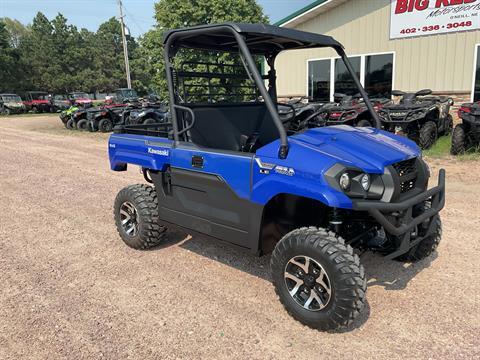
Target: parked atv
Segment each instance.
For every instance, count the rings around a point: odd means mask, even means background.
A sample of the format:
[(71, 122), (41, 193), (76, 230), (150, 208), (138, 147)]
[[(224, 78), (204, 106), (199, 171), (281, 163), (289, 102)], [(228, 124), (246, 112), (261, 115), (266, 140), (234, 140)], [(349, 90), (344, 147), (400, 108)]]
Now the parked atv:
[(73, 114), (79, 110), (79, 107), (75, 106), (71, 106), (67, 109), (62, 111), (59, 116), (61, 118), (60, 119), (65, 126), (65, 127), (69, 129), (73, 129), (73, 126), (71, 121), (69, 124), (69, 120), (72, 118)]
[(84, 131), (90, 130), (90, 120), (96, 115), (103, 112), (107, 112), (111, 108), (121, 107), (125, 107), (129, 104), (110, 103), (112, 104), (95, 107), (86, 108), (82, 107), (78, 110), (72, 114), (71, 118), (68, 121), (66, 126), (70, 129), (75, 129), (79, 130)]
[[(441, 241), (442, 227), (439, 213), (445, 203), (445, 171), (440, 169), (437, 186), (428, 189), (430, 172), (417, 145), (408, 139), (380, 130), (381, 123), (341, 44), (329, 36), (262, 24), (226, 23), (204, 25), (164, 32), (163, 43), (172, 127), (155, 124), (118, 126), (109, 140), (108, 151), (111, 170), (126, 171), (129, 165), (141, 167), (148, 184), (130, 185), (119, 191), (114, 203), (114, 219), (120, 237), (126, 245), (136, 249), (147, 249), (159, 245), (169, 237), (169, 229), (179, 229), (195, 236), (214, 238), (235, 244), (257, 255), (271, 253), (271, 275), (275, 291), (288, 313), (307, 326), (322, 330), (334, 330), (350, 326), (366, 304), (367, 277), (355, 249), (362, 252), (369, 250), (400, 261), (417, 261), (432, 255)], [(333, 126), (288, 133), (278, 113), (276, 91), (275, 58), (280, 52), (326, 47), (336, 51), (365, 101), (375, 128), (355, 128), (348, 126)], [(212, 97), (233, 91), (244, 83), (255, 85), (254, 99), (231, 97), (222, 101), (202, 101), (184, 95), (189, 86), (204, 86), (197, 91)], [(232, 62), (199, 63), (195, 70), (184, 71), (178, 58), (183, 49), (204, 55), (207, 50), (212, 58), (219, 58), (219, 52), (237, 56)], [(261, 76), (255, 60), (264, 56), (270, 69), (268, 76)], [(208, 295), (213, 302), (226, 291), (220, 286), (217, 292)]]
[[(367, 107), (360, 94), (353, 96), (340, 93), (334, 93), (334, 102), (326, 104), (305, 120), (304, 124), (308, 127), (316, 127), (338, 125), (348, 125), (358, 127), (373, 127), (373, 120), (369, 112)], [(382, 98), (380, 99), (370, 99), (374, 106), (374, 110), (378, 110), (391, 100)]]
[(163, 106), (150, 106), (152, 105), (140, 108), (136, 108), (127, 110), (122, 114), (124, 118), (124, 122), (120, 124), (127, 125), (150, 124), (159, 123), (163, 123), (167, 121), (168, 115), (168, 109)]
[(122, 118), (121, 115), (127, 107), (127, 104), (118, 104), (115, 106), (107, 106), (103, 107), (102, 111), (87, 112), (87, 126), (88, 130), (93, 132), (98, 131), (105, 133), (113, 130), (114, 126), (121, 122)]
[(72, 105), (72, 104), (67, 95), (58, 94), (54, 94), (56, 95), (51, 96), (51, 111), (53, 112), (64, 111), (69, 109)]
[(459, 155), (470, 149), (480, 147), (480, 102), (475, 103), (468, 103), (462, 104), (458, 111), (458, 115), (462, 121), (462, 123), (455, 126), (452, 134), (451, 155)]
[(27, 110), (21, 99), (18, 95), (14, 94), (0, 94), (0, 115), (2, 114), (6, 115), (23, 113)]
[(308, 102), (308, 99), (304, 97), (298, 98), (293, 98), (283, 103), (278, 103), (277, 107), (279, 116), (283, 124), (291, 131), (297, 131), (304, 120), (315, 112), (325, 104), (322, 103)]
[(32, 111), (33, 113), (37, 113), (50, 112), (51, 108), (51, 105), (48, 93), (40, 91), (30, 91), (26, 93), (26, 99), (24, 102), (27, 111)]
[(382, 125), (385, 130), (401, 135), (405, 135), (416, 142), (423, 149), (428, 149), (434, 144), (439, 135), (448, 135), (451, 131), (453, 127), (453, 118), (449, 112), (453, 102), (452, 98), (433, 96), (427, 96), (431, 94), (431, 89), (426, 89), (413, 93), (408, 93), (401, 91), (393, 91), (391, 95), (401, 97), (398, 104), (392, 103), (383, 107), (378, 113), (382, 121)]
[(104, 105), (99, 107), (94, 107), (88, 108), (78, 107), (78, 109), (72, 113), (71, 117), (67, 120), (66, 127), (69, 129), (77, 129), (83, 131), (88, 130), (88, 123), (87, 116), (89, 113), (93, 113), (100, 112), (104, 110)]

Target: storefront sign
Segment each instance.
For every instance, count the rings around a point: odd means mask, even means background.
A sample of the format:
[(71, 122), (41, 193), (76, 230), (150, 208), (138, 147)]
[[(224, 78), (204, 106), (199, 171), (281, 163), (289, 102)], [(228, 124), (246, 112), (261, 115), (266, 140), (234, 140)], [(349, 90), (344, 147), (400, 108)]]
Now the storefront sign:
[(391, 0), (391, 11), (390, 34), (391, 39), (403, 38), (436, 34), (480, 29), (480, 0)]

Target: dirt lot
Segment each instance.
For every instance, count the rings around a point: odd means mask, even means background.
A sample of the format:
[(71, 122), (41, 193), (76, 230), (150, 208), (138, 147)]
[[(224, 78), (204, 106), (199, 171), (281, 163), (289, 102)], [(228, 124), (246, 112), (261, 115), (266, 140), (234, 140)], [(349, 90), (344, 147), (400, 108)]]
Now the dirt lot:
[(224, 244), (204, 239), (172, 234), (172, 240), (153, 251), (139, 252), (126, 247), (117, 235), (112, 218), (112, 204), (118, 190), (128, 184), (142, 182), (142, 175), (134, 168), (125, 173), (115, 173), (109, 170), (105, 135), (67, 132), (54, 116), (0, 118), (0, 359), (107, 358), (237, 358), (241, 359), (320, 358), (480, 358), (480, 295), (480, 203), (478, 199), (480, 192), (480, 163), (448, 159), (431, 161), (434, 171), (441, 165), (447, 169), (447, 207), (443, 212), (444, 236), (437, 255), (414, 265), (405, 265), (368, 254), (362, 257), (369, 279), (367, 308), (350, 330), (340, 333), (322, 333), (308, 329), (290, 318), (277, 300), (269, 280), (268, 257), (257, 258)]

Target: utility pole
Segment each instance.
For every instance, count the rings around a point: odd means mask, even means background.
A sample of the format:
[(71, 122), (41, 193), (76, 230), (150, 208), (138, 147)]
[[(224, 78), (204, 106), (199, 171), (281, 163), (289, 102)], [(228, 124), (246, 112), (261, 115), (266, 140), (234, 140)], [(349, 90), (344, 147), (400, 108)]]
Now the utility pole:
[(121, 30), (123, 47), (124, 54), (125, 72), (126, 70), (127, 88), (131, 88), (130, 68), (129, 64), (128, 51), (127, 43), (125, 33), (125, 28), (123, 11), (122, 0), (118, 0), (119, 9), (120, 15)]

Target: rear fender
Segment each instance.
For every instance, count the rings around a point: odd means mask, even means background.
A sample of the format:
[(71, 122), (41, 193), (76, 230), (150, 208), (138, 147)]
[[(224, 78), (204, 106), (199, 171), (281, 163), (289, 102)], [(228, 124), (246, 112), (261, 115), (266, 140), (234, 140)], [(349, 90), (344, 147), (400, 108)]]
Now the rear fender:
[(170, 163), (171, 153), (171, 149), (173, 141), (163, 138), (143, 136), (139, 136), (127, 134), (112, 134), (109, 139), (109, 157), (111, 169), (115, 171), (123, 171), (127, 170), (127, 163), (152, 170), (161, 171), (165, 171)]

